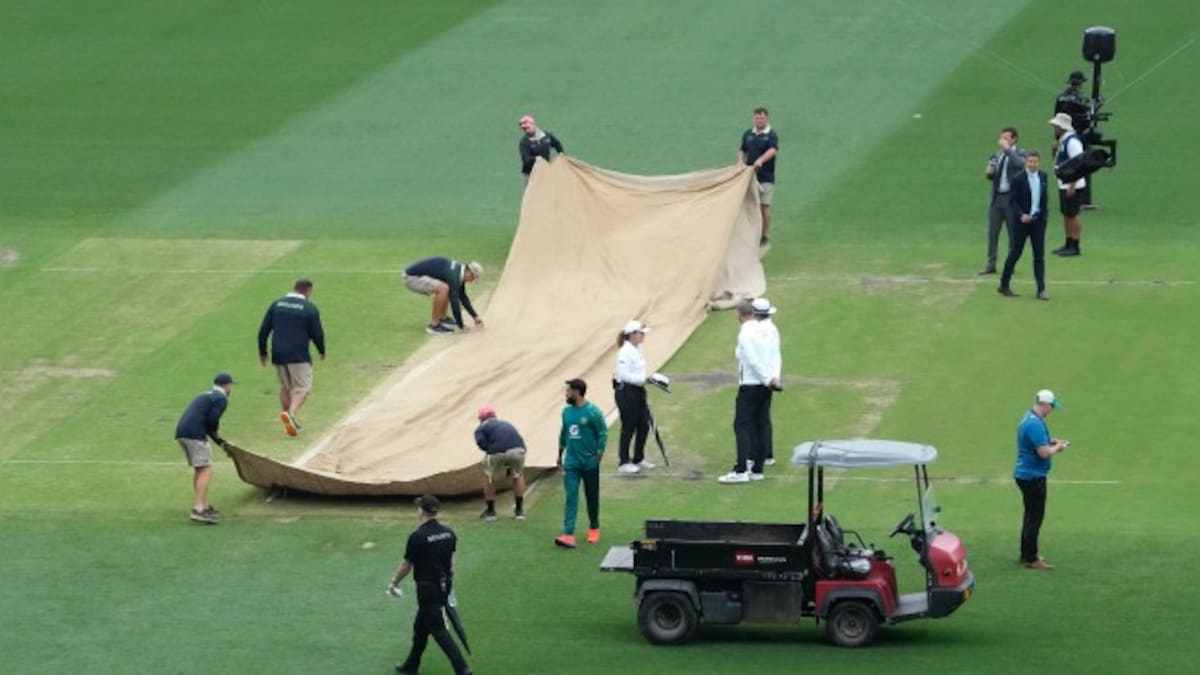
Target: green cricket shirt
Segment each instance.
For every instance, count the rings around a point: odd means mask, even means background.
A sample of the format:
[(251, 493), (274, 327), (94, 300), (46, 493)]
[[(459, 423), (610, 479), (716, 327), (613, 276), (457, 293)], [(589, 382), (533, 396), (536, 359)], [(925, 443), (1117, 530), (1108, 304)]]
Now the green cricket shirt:
[(582, 406), (566, 405), (563, 410), (559, 444), (563, 451), (563, 467), (569, 469), (592, 469), (598, 466), (607, 442), (607, 425), (603, 414), (595, 404), (588, 402)]

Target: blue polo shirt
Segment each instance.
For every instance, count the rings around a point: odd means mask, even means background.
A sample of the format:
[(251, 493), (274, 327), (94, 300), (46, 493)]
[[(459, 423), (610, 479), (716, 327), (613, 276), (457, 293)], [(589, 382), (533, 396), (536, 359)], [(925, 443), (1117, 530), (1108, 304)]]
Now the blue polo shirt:
[(1019, 424), (1017, 432), (1017, 458), (1013, 474), (1015, 478), (1024, 479), (1045, 478), (1051, 469), (1051, 459), (1038, 456), (1037, 447), (1051, 445), (1050, 433), (1044, 419), (1031, 409), (1025, 413)]

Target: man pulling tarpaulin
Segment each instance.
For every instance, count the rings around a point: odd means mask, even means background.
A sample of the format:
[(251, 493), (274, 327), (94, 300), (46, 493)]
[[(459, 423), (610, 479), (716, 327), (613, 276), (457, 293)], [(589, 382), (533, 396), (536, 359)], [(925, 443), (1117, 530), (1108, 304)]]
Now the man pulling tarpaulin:
[[(766, 287), (757, 252), (762, 219), (752, 170), (741, 165), (670, 176), (638, 176), (602, 170), (564, 155), (550, 163), (539, 161), (523, 199), (521, 219), (502, 274), (488, 304), (488, 329), (467, 334), (422, 362), (395, 372), (293, 465), (235, 448), (232, 452), (243, 480), (264, 487), (279, 486), (321, 494), (466, 494), (478, 491), (478, 456), (473, 443), (474, 411), (484, 403), (502, 408), (528, 441), (527, 469), (554, 468), (562, 381), (575, 377), (607, 382), (615, 353), (611, 328), (635, 316), (655, 326), (655, 339), (645, 346), (645, 360), (652, 370), (664, 365), (704, 319), (711, 304), (761, 295)], [(613, 393), (597, 386), (595, 402), (605, 413), (614, 409)]]

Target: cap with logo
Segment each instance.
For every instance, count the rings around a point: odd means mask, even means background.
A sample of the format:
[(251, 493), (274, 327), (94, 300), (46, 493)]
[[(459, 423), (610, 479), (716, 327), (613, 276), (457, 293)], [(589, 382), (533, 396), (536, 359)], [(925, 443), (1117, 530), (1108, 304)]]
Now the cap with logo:
[(645, 334), (650, 332), (650, 328), (642, 322), (637, 320), (630, 320), (625, 325), (623, 329), (623, 334), (627, 336), (636, 333), (641, 333)]
[(1037, 392), (1035, 396), (1035, 402), (1043, 404), (1049, 404), (1056, 409), (1061, 407), (1061, 402), (1050, 389), (1044, 389)]
[(755, 314), (759, 316), (768, 316), (773, 315), (777, 312), (777, 308), (771, 305), (771, 304), (767, 298), (756, 298), (751, 302), (751, 306)]

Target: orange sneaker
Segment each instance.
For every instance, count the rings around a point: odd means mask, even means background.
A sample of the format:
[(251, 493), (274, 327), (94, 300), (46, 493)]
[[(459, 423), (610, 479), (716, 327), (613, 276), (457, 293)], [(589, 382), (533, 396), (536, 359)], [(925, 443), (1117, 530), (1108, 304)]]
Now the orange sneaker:
[(280, 420), (284, 425), (287, 435), (294, 437), (298, 435), (298, 426), (291, 414), (287, 411), (280, 412)]
[(556, 546), (571, 549), (576, 548), (576, 541), (573, 534), (563, 534), (555, 538), (554, 542)]
[(599, 543), (600, 537), (600, 530), (593, 528), (588, 530), (587, 538), (587, 542), (591, 544)]

